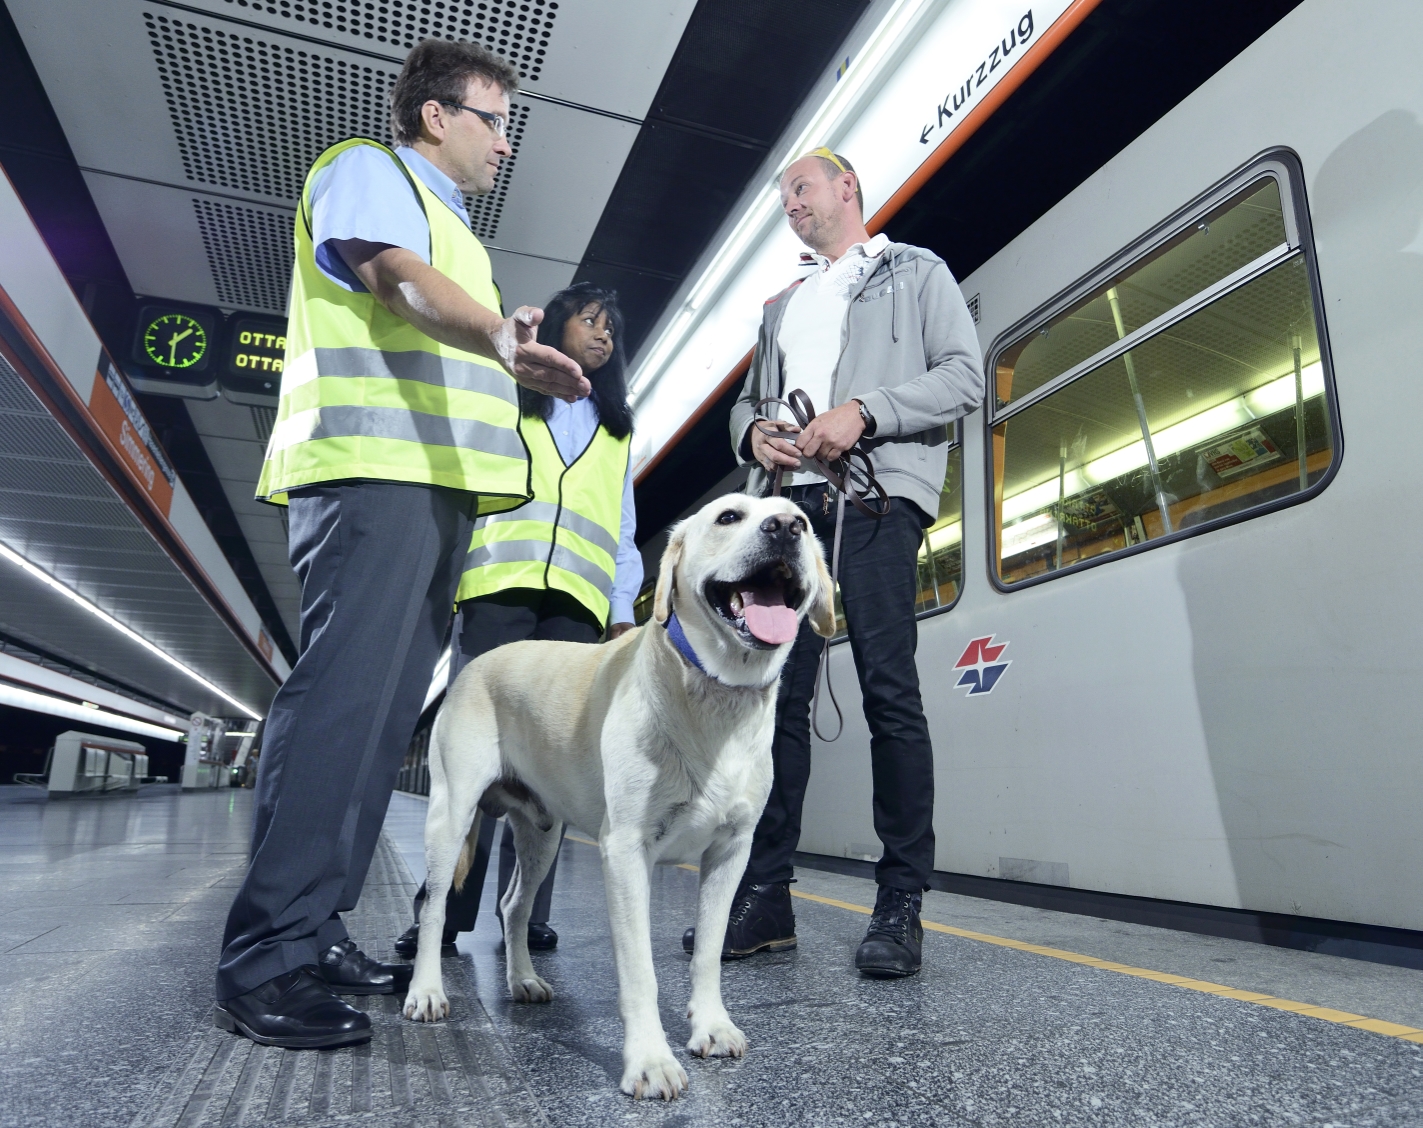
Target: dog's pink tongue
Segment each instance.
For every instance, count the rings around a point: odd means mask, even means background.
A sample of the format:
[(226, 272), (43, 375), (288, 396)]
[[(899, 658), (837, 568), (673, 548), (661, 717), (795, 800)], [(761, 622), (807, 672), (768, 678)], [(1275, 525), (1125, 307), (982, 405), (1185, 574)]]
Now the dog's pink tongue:
[(743, 612), (748, 628), (755, 637), (769, 644), (778, 645), (793, 641), (797, 633), (797, 622), (795, 610), (784, 604), (780, 591), (764, 594), (754, 590), (740, 592), (743, 602)]

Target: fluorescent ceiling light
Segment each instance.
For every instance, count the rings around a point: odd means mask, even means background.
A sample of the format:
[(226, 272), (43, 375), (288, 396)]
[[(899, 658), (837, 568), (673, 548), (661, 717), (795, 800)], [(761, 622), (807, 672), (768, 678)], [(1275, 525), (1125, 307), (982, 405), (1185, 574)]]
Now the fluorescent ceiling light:
[(4, 544), (0, 542), (0, 558), (7, 560), (104, 622), (112, 628), (138, 644), (255, 720), (261, 720), (263, 715), (255, 711), (121, 622), (75, 591)]
[[(1294, 371), (1152, 434), (1155, 450), (1158, 459), (1238, 429), (1259, 418), (1282, 410), (1295, 403)], [(1061, 486), (1063, 496), (1073, 496), (1149, 464), (1143, 441), (1137, 440), (1067, 472)], [(1042, 511), (1058, 501), (1060, 487), (1057, 474), (1040, 483), (1004, 498), (1002, 509), (1004, 528), (1003, 557), (1009, 556), (1009, 521)], [(1317, 362), (1302, 369), (1303, 398), (1307, 400), (1324, 394), (1323, 368)], [(1018, 552), (1043, 542), (1024, 543)]]
[(178, 741), (183, 735), (180, 731), (156, 725), (94, 707), (0, 683), (0, 704), (61, 717), (172, 742)]

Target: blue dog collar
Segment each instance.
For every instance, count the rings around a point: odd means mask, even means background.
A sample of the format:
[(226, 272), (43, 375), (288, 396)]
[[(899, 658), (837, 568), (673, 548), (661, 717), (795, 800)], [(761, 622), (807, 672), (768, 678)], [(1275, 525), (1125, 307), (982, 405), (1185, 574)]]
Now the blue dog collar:
[(681, 655), (703, 674), (716, 680), (707, 670), (699, 658), (687, 637), (675, 611), (672, 611), (666, 623), (666, 629), (669, 638)]

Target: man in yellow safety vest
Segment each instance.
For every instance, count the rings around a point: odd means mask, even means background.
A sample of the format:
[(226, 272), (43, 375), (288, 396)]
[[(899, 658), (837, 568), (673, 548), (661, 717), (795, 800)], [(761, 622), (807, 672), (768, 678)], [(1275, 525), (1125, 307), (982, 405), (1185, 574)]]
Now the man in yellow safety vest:
[(326, 1047), (370, 1039), (371, 1020), (339, 995), (400, 992), (409, 981), (409, 967), (371, 961), (348, 936), (339, 916), (358, 900), (395, 781), (448, 626), (476, 517), (515, 508), (531, 497), (530, 464), (520, 419), (518, 385), (571, 401), (591, 390), (577, 363), (535, 339), (541, 311), (524, 307), (503, 318), (486, 251), (471, 232), (463, 195), (488, 193), (509, 146), (504, 134), (517, 73), (477, 45), (426, 40), (412, 51), (391, 92), (394, 150), (360, 137), (333, 146), (317, 157), (305, 183), (295, 224), (295, 262), (280, 403), (258, 489), (259, 497), (289, 506), (290, 557), (303, 585), (299, 660), (270, 707), (258, 783), (250, 868), (230, 910), (217, 974), (215, 1024), (261, 1043), (296, 1048)]

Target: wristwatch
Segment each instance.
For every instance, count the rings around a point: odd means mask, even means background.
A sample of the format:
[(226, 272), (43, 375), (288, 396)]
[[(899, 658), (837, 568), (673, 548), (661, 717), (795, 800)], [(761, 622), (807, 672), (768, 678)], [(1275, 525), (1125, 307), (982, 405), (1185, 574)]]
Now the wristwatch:
[(864, 424), (864, 435), (869, 436), (873, 436), (876, 429), (876, 423), (873, 416), (863, 402), (857, 398), (855, 401), (858, 406), (860, 416)]

